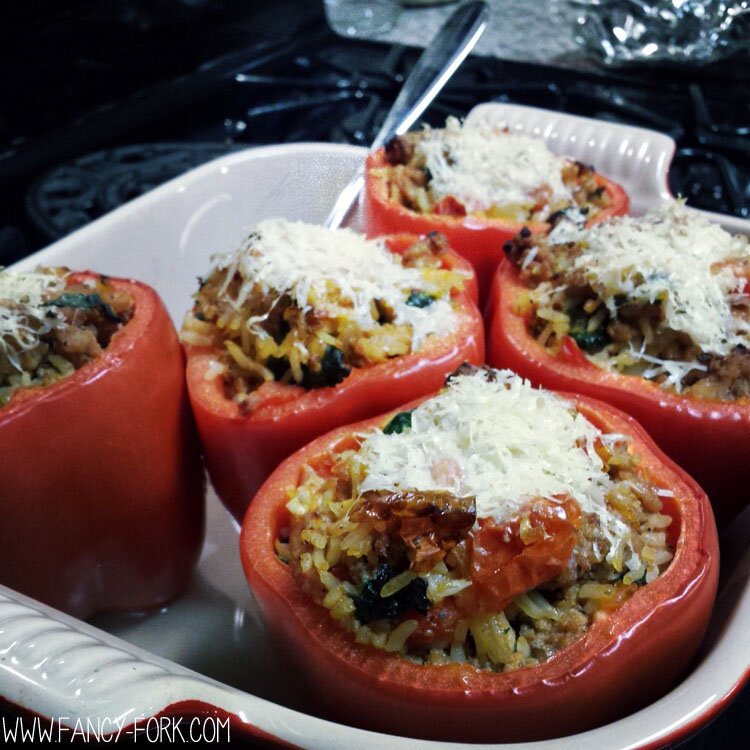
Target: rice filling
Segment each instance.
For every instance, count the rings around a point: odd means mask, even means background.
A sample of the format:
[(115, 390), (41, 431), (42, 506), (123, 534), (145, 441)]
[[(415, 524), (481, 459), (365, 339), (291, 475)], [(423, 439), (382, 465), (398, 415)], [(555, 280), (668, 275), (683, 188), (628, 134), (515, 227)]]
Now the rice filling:
[(453, 374), (440, 394), (384, 428), (360, 435), (352, 448), (305, 469), (287, 505), (292, 520), (277, 544), (277, 554), (290, 565), (302, 588), (359, 641), (425, 663), (463, 662), (499, 672), (539, 663), (584, 634), (591, 624), (622, 604), (639, 587), (658, 578), (672, 559), (669, 512), (665, 512), (658, 488), (638, 474), (638, 460), (624, 436), (602, 434), (564, 399), (534, 388), (511, 372), (465, 367)]
[(67, 269), (58, 268), (26, 273), (17, 273), (0, 269), (0, 407), (7, 403), (16, 391), (26, 388), (47, 386), (69, 375), (101, 354), (108, 345), (114, 333), (132, 317), (135, 308), (128, 294), (114, 287), (102, 276), (71, 284)]
[(621, 217), (584, 230), (562, 220), (546, 238), (523, 234), (506, 244), (506, 254), (519, 269), (521, 280), (530, 287), (528, 314), (533, 335), (552, 352), (559, 351), (566, 336), (572, 337), (589, 359), (600, 367), (653, 380), (666, 389), (698, 397), (733, 401), (750, 395), (750, 297), (747, 292), (750, 275), (750, 245), (745, 237), (734, 236), (679, 203), (654, 210), (639, 218)]
[(533, 221), (549, 221), (562, 212), (573, 212), (586, 220), (611, 204), (611, 198), (597, 182), (593, 168), (552, 154), (540, 140), (522, 134), (500, 131), (480, 123), (462, 122), (450, 116), (444, 129), (429, 129), (397, 136), (386, 147), (387, 166), (379, 171), (388, 178), (390, 199), (416, 212), (458, 216), (469, 215), (520, 222)]
[(226, 395), (246, 411), (253, 408), (255, 391), (265, 383), (274, 381), (307, 389), (334, 386), (346, 379), (353, 369), (379, 363), (423, 349), (434, 335), (442, 336), (456, 328), (455, 295), (464, 285), (463, 274), (444, 265), (449, 249), (444, 237), (433, 233), (421, 239), (401, 255), (389, 251), (383, 240), (368, 240), (349, 229), (330, 230), (319, 226), (281, 220), (263, 221), (236, 252), (214, 257), (215, 268), (201, 284), (192, 311), (186, 316), (181, 333), (183, 343), (213, 348), (218, 352), (216, 372), (222, 373)]

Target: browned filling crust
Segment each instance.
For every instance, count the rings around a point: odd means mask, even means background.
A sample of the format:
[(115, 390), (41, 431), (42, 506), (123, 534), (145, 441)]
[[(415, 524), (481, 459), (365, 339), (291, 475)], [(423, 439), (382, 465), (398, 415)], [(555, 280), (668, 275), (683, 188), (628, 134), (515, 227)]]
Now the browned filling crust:
[[(388, 178), (390, 199), (413, 211), (425, 214), (434, 213), (444, 215), (464, 216), (468, 211), (459, 200), (452, 196), (436, 197), (431, 188), (431, 176), (425, 162), (425, 158), (416, 147), (420, 140), (425, 137), (425, 132), (414, 132), (395, 137), (385, 145), (385, 153), (389, 166), (381, 172)], [(486, 218), (503, 219), (516, 222), (553, 222), (560, 213), (570, 208), (576, 208), (589, 219), (612, 204), (612, 199), (603, 186), (597, 183), (595, 169), (578, 161), (567, 161), (562, 171), (562, 179), (573, 200), (549, 205), (551, 189), (541, 184), (535, 195), (536, 203), (532, 205), (494, 205), (481, 211), (470, 211), (471, 214)]]
[[(570, 336), (584, 353), (606, 356), (615, 362), (616, 370), (635, 373), (627, 364), (627, 352), (633, 349), (642, 350), (652, 358), (700, 365), (700, 369), (689, 370), (681, 379), (679, 392), (696, 398), (732, 401), (750, 397), (750, 350), (740, 344), (725, 356), (702, 351), (685, 332), (674, 330), (664, 325), (664, 311), (661, 303), (638, 303), (630, 301), (619, 304), (614, 318), (602, 300), (585, 280), (582, 272), (573, 269), (573, 261), (583, 250), (582, 244), (574, 242), (553, 245), (546, 238), (532, 235), (527, 229), (504, 246), (506, 256), (519, 270), (519, 277), (526, 286), (534, 290), (547, 283), (561, 290), (542, 306), (532, 299), (528, 301), (529, 324), (532, 335), (553, 354), (558, 353), (565, 338)], [(733, 307), (734, 315), (748, 316), (747, 301), (738, 299)], [(650, 376), (647, 372), (637, 373), (663, 385), (667, 377), (665, 373)], [(617, 367), (618, 357), (622, 358), (623, 366)]]

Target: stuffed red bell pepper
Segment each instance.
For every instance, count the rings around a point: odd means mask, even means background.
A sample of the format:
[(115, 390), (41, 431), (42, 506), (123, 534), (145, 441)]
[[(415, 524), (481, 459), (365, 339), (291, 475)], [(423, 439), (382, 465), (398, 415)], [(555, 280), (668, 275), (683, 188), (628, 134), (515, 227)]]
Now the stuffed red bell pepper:
[(502, 246), (525, 226), (535, 233), (548, 232), (550, 222), (563, 211), (591, 224), (608, 216), (628, 213), (629, 199), (620, 186), (598, 174), (590, 167), (558, 157), (547, 150), (542, 141), (523, 135), (494, 130), (485, 125), (467, 122), (462, 126), (456, 118), (449, 118), (444, 130), (427, 130), (399, 136), (367, 158), (364, 201), (365, 231), (372, 236), (400, 231), (419, 233), (438, 231), (445, 235), (454, 249), (471, 262), (477, 274), (482, 307), (487, 298), (493, 272), (502, 258)]
[(691, 474), (709, 494), (720, 523), (732, 516), (748, 503), (750, 432), (750, 299), (748, 292), (750, 249), (746, 237), (733, 236), (679, 203), (653, 211), (640, 219), (614, 219), (585, 231), (561, 224), (546, 238), (520, 236), (507, 245), (508, 259), (497, 272), (489, 318), (488, 355), (491, 365), (511, 367), (540, 385), (583, 393), (609, 402), (630, 413), (643, 424), (664, 451)]
[(272, 220), (261, 223), (237, 252), (222, 256), (196, 296), (194, 309), (187, 317), (181, 334), (188, 351), (188, 386), (212, 482), (229, 510), (240, 520), (258, 487), (282, 459), (315, 437), (339, 425), (378, 413), (438, 388), (446, 374), (463, 361), (482, 362), (484, 351), (482, 320), (475, 305), (476, 281), (469, 265), (449, 248), (442, 237), (433, 234), (422, 238), (402, 235), (380, 240), (368, 240), (349, 229), (335, 231), (299, 222)]
[(178, 594), (187, 584), (202, 543), (204, 487), (202, 467), (185, 386), (183, 353), (168, 314), (154, 291), (142, 283), (59, 269), (20, 274), (0, 271), (0, 491), (3, 519), (0, 548), (0, 582), (81, 618), (106, 610), (140, 609), (159, 605)]
[(397, 413), (342, 428), (318, 439), (282, 463), (255, 497), (243, 524), (240, 544), (244, 570), (281, 652), (290, 658), (290, 679), (305, 681), (324, 716), (377, 731), (438, 740), (496, 742), (553, 738), (595, 727), (640, 708), (670, 690), (685, 673), (705, 631), (716, 590), (718, 567), (717, 534), (707, 497), (691, 479), (662, 454), (635, 421), (603, 402), (537, 390), (512, 372), (461, 367), (439, 394)]

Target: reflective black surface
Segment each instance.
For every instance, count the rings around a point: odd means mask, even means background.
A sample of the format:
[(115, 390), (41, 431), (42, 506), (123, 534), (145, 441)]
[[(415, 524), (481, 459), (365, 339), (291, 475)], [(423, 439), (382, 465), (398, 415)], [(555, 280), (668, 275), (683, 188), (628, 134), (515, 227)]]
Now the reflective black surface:
[[(416, 49), (338, 38), (326, 27), (318, 0), (261, 0), (239, 3), (228, 0), (82, 1), (7, 5), (0, 30), (0, 265), (8, 264), (189, 168), (232, 149), (258, 144), (313, 140), (368, 144), (419, 53)], [(697, 207), (750, 218), (750, 63), (746, 58), (703, 69), (588, 72), (471, 57), (423, 118), (440, 125), (448, 114), (462, 115), (479, 102), (492, 100), (519, 103), (656, 129), (676, 139), (679, 145), (670, 176), (671, 189)], [(731, 708), (684, 747), (733, 749), (750, 746), (750, 693), (746, 689)]]

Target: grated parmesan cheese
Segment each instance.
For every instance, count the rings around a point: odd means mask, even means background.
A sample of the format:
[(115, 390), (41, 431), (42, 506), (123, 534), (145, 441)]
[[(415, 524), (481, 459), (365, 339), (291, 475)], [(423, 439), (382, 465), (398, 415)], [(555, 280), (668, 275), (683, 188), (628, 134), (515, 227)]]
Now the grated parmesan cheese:
[[(516, 518), (530, 498), (551, 498), (568, 495), (577, 501), (583, 513), (593, 513), (600, 519), (602, 531), (612, 544), (607, 560), (622, 560), (631, 571), (639, 568), (642, 563), (631, 545), (631, 533), (627, 525), (609, 509), (605, 496), (613, 483), (594, 447), (598, 439), (609, 445), (623, 440), (621, 435), (604, 435), (569, 403), (551, 392), (536, 389), (512, 371), (485, 371), (452, 377), (444, 391), (415, 409), (411, 416), (411, 429), (398, 433), (374, 432), (366, 436), (358, 455), (365, 475), (358, 491), (444, 490), (459, 496), (475, 496), (478, 518), (491, 518), (499, 524)], [(434, 470), (447, 464), (457, 467), (452, 472)]]
[[(419, 269), (404, 267), (398, 258), (388, 251), (383, 239), (369, 240), (348, 228), (333, 230), (316, 225), (273, 218), (261, 223), (236, 252), (215, 257), (218, 268), (227, 270), (224, 292), (237, 271), (242, 275), (243, 284), (233, 304), (239, 309), (258, 284), (263, 293), (271, 294), (278, 298), (289, 294), (295, 305), (304, 311), (314, 309), (318, 315), (343, 316), (354, 321), (364, 330), (374, 329), (377, 324), (372, 315), (372, 300), (383, 300), (394, 312), (394, 324), (409, 324), (412, 329), (412, 346), (415, 350), (429, 334), (451, 330), (455, 324), (455, 314), (448, 298), (438, 296), (438, 290), (429, 284)], [(407, 305), (406, 300), (413, 290), (437, 296), (433, 303), (423, 308)], [(261, 322), (261, 318), (250, 318), (250, 326)]]
[[(575, 268), (580, 270), (614, 316), (618, 305), (618, 297), (624, 296), (630, 301), (662, 304), (665, 316), (664, 326), (686, 333), (704, 351), (726, 356), (737, 344), (747, 344), (750, 322), (732, 313), (731, 298), (740, 293), (746, 281), (739, 267), (726, 263), (730, 261), (750, 262), (750, 246), (746, 238), (732, 235), (685, 206), (682, 201), (652, 211), (640, 218), (621, 217), (579, 232), (577, 239), (588, 246), (575, 261)], [(686, 363), (694, 370), (695, 364)]]
[(552, 191), (548, 198), (550, 203), (561, 201), (571, 202), (572, 198), (563, 181), (562, 174), (565, 160), (551, 153), (540, 140), (525, 135), (500, 132), (482, 124), (461, 123), (455, 118), (448, 118), (445, 130), (428, 131), (416, 148), (426, 158), (426, 167), (431, 176), (429, 185), (436, 197), (454, 196), (470, 211), (486, 210), (494, 206), (535, 205), (539, 199), (538, 190), (545, 185)]
[(43, 305), (44, 301), (62, 292), (66, 284), (65, 276), (51, 271), (42, 271), (26, 273), (16, 273), (0, 269), (0, 354), (18, 373), (23, 371), (18, 357), (21, 352), (33, 350), (39, 343), (40, 335), (50, 330), (49, 320), (57, 317), (58, 313)]

